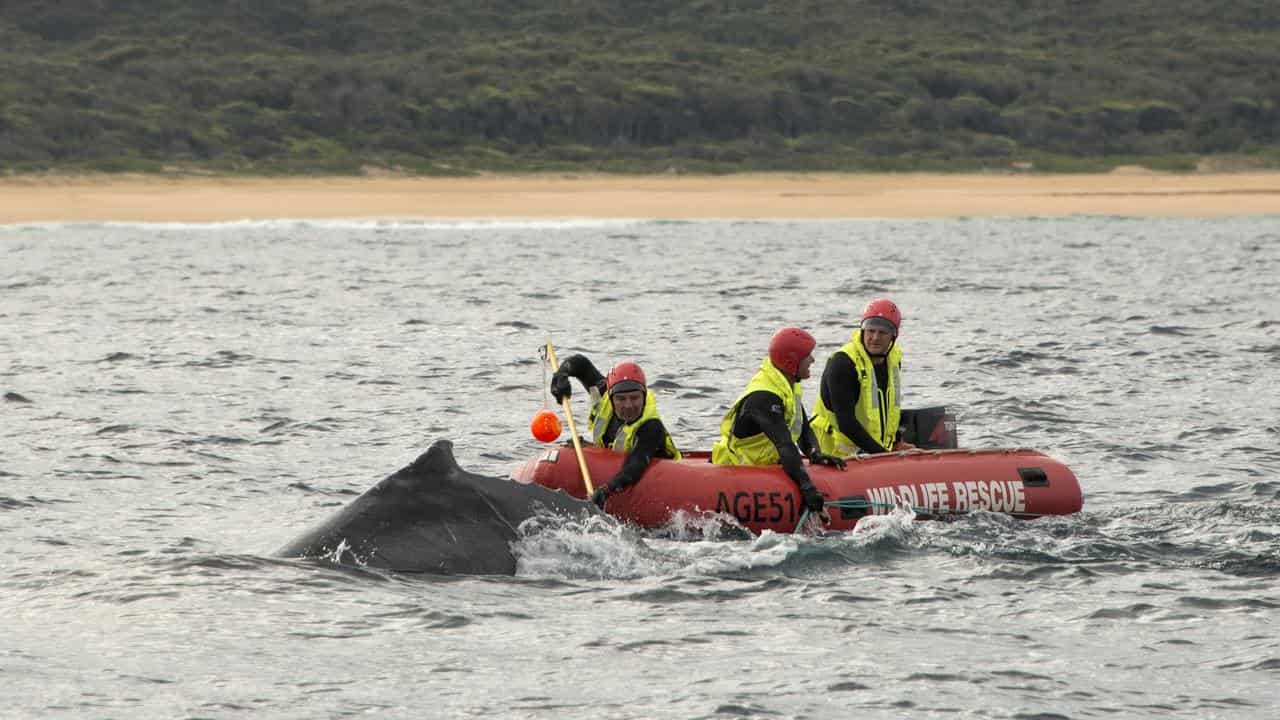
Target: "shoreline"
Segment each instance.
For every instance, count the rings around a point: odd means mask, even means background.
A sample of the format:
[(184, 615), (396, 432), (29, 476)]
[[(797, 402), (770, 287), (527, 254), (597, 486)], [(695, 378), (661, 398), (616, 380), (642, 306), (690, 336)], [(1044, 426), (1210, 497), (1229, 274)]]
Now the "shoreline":
[(281, 219), (557, 219), (588, 218), (666, 219), (787, 219), (1116, 216), (1143, 217), (1203, 217), (1280, 214), (1280, 172), (1162, 173), (1124, 167), (1107, 174), (1036, 175), (1030, 174), (864, 174), (796, 173), (720, 175), (491, 175), (471, 177), (304, 177), (250, 178), (213, 176), (71, 175), (0, 176), (0, 224), (55, 222), (216, 222)]

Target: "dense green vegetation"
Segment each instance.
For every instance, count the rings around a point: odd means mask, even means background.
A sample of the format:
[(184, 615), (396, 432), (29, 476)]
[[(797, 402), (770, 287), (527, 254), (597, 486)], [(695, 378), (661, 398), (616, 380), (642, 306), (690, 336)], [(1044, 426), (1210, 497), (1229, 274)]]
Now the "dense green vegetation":
[(12, 172), (44, 169), (155, 170), (174, 168), (243, 172), (355, 172), (370, 166), (431, 173), (483, 170), (725, 171), (771, 169), (835, 170), (1021, 168), (1092, 171), (1123, 163), (1187, 170), (1207, 156), (1260, 165), (1280, 165), (1280, 3), (1269, 0), (784, 0), (0, 0), (0, 168)]

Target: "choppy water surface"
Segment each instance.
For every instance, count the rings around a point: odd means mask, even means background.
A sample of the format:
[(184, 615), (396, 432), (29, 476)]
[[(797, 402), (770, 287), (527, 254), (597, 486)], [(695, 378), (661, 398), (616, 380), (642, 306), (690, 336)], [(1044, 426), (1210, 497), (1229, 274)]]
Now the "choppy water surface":
[[(4, 717), (524, 717), (531, 718), (870, 717), (1277, 717), (1280, 695), (1280, 226), (1276, 218), (1159, 221), (1081, 219), (857, 222), (281, 223), (204, 226), (41, 226), (0, 228), (0, 601)], [(1085, 488), (1084, 513), (1023, 523), (979, 514), (948, 524), (879, 517), (848, 535), (818, 539), (768, 535), (753, 541), (676, 541), (608, 524), (540, 524), (518, 546), (522, 570), (516, 578), (402, 576), (272, 558), (270, 553), (441, 438), (451, 438), (462, 466), (500, 476), (538, 449), (526, 426), (543, 401), (539, 343), (587, 353), (603, 367), (623, 357), (640, 360), (659, 391), (663, 413), (682, 447), (705, 447), (778, 326), (800, 323), (820, 338), (819, 364), (844, 341), (863, 302), (888, 294), (904, 309), (908, 405), (948, 404), (958, 415), (963, 446), (1033, 446), (1069, 463)]]

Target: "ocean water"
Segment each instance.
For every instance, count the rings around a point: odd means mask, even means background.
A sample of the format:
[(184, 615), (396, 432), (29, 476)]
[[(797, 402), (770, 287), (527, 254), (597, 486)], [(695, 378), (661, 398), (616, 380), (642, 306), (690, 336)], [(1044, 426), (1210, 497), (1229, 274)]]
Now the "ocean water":
[[(281, 222), (208, 225), (37, 225), (0, 227), (0, 679), (4, 718), (167, 718), (502, 717), (523, 718), (1277, 718), (1280, 707), (1280, 219), (1154, 220), (1079, 218), (766, 222)], [(710, 447), (720, 417), (754, 370), (775, 328), (800, 324), (819, 338), (818, 365), (845, 341), (864, 302), (885, 294), (902, 306), (907, 406), (946, 405), (958, 416), (962, 447), (1035, 447), (1071, 465), (1085, 489), (1083, 513), (1024, 522), (982, 513), (943, 524), (896, 513), (837, 536), (706, 540), (660, 538), (609, 522), (532, 522), (515, 548), (521, 564), (516, 577), (411, 576), (272, 557), (274, 551), (443, 437), (465, 469), (502, 476), (538, 449), (527, 423), (546, 401), (538, 347), (549, 338), (563, 355), (583, 351), (602, 368), (628, 357), (644, 365), (676, 440), (685, 448)]]

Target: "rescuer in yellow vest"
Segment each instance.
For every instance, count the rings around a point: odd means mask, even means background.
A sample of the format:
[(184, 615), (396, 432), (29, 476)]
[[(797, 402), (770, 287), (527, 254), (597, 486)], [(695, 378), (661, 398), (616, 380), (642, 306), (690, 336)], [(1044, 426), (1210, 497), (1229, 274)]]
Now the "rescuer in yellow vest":
[(914, 445), (898, 439), (902, 392), (901, 377), (902, 353), (896, 342), (902, 319), (898, 307), (889, 299), (882, 298), (869, 301), (863, 312), (859, 328), (847, 343), (829, 358), (823, 373), (811, 424), (822, 452), (845, 458), (853, 457), (860, 453), (871, 454), (914, 449)]
[(592, 402), (589, 420), (593, 435), (592, 441), (597, 447), (609, 448), (626, 455), (622, 467), (608, 482), (597, 487), (590, 499), (602, 509), (608, 496), (638, 482), (654, 457), (679, 460), (681, 456), (658, 414), (655, 396), (648, 390), (645, 375), (635, 362), (621, 362), (614, 366), (606, 378), (584, 355), (576, 354), (564, 360), (551, 378), (550, 391), (558, 402), (571, 395), (570, 377), (577, 378), (589, 392)]
[(802, 459), (806, 454), (812, 464), (829, 464), (843, 469), (845, 461), (821, 452), (809, 427), (801, 399), (800, 380), (810, 377), (815, 339), (801, 328), (787, 327), (776, 332), (770, 342), (768, 355), (720, 424), (720, 436), (712, 448), (712, 463), (724, 465), (765, 465), (780, 464), (799, 490), (805, 507), (813, 513), (824, 513), (824, 499), (810, 479)]

